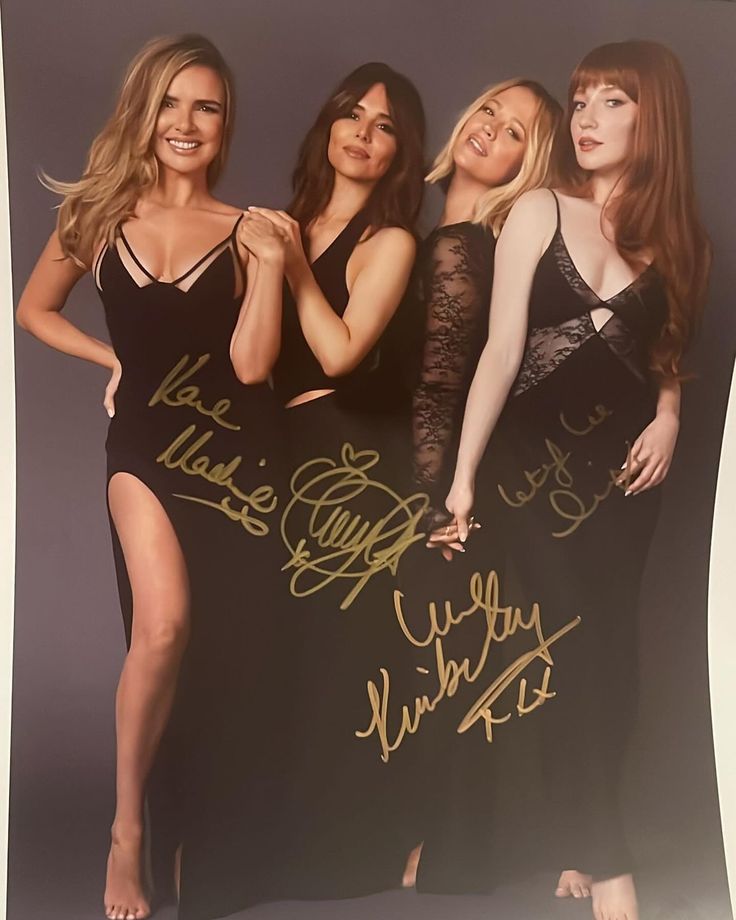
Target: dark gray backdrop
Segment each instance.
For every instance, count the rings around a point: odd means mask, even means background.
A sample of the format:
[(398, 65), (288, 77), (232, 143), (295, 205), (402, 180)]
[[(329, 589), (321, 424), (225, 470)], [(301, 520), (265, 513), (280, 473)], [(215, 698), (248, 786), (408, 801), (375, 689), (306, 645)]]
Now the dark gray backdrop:
[[(428, 2), (421, 0), (157, 0), (149, 3), (75, 0), (4, 0), (2, 9), (8, 130), (13, 269), (16, 298), (53, 224), (53, 198), (35, 179), (39, 167), (62, 179), (78, 176), (90, 141), (107, 117), (124, 67), (143, 42), (154, 35), (192, 30), (204, 32), (220, 47), (238, 77), (238, 118), (230, 165), (218, 193), (230, 203), (284, 205), (296, 146), (324, 97), (343, 74), (366, 60), (384, 60), (417, 81), (429, 117), (429, 154), (439, 148), (460, 109), (486, 84), (520, 73), (540, 80), (563, 100), (569, 71), (585, 51), (602, 42), (634, 37), (665, 41), (680, 55), (693, 98), (695, 159), (702, 213), (715, 245), (716, 259), (705, 325), (692, 357), (698, 379), (687, 386), (679, 451), (665, 487), (665, 507), (648, 571), (641, 643), (646, 688), (626, 795), (638, 829), (636, 848), (663, 883), (656, 900), (664, 916), (718, 918), (727, 916), (709, 717), (706, 645), (706, 593), (710, 527), (722, 425), (733, 353), (734, 209), (736, 79), (732, 62), (736, 25), (736, 8), (723, 2), (614, 2), (571, 0)], [(12, 746), (9, 920), (98, 917), (113, 791), (113, 694), (124, 650), (105, 509), (103, 371), (52, 352), (21, 332), (17, 339), (18, 489), (17, 571)], [(356, 902), (327, 905), (271, 905), (248, 913), (255, 917), (487, 916), (494, 905), (506, 919), (513, 911), (489, 900), (426, 898), (396, 893)], [(88, 279), (76, 289), (67, 308), (70, 318), (101, 338), (105, 335), (100, 305)], [(589, 916), (589, 905), (552, 905), (554, 916)], [(430, 195), (424, 213), (425, 230), (437, 214), (439, 199)]]

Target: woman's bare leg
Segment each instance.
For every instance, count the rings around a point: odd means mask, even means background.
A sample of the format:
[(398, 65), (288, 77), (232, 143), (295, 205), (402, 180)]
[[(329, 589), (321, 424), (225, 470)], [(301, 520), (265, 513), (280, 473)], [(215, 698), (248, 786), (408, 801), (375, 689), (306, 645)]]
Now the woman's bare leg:
[(104, 900), (106, 917), (116, 920), (140, 920), (150, 915), (150, 906), (144, 893), (141, 875), (142, 816), (145, 785), (160, 740), (172, 707), (180, 663), (187, 641), (189, 628), (187, 572), (180, 546), (172, 525), (158, 499), (140, 480), (127, 473), (117, 473), (111, 479), (108, 491), (111, 515), (120, 541), (132, 589), (133, 607), (131, 645), (122, 670), (116, 697), (117, 762), (116, 767), (116, 809), (112, 829)]

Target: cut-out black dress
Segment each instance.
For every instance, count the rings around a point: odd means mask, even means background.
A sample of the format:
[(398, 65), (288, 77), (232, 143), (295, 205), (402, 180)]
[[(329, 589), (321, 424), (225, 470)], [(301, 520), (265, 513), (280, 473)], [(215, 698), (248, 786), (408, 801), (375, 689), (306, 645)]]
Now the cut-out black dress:
[[(324, 576), (303, 566), (322, 557), (324, 572), (339, 570), (350, 555), (309, 529), (313, 506), (297, 501), (290, 511), (287, 503), (310, 477), (362, 463), (372, 451), (379, 456), (366, 472), (367, 478), (398, 490), (395, 473), (408, 482), (409, 456), (407, 436), (401, 465), (396, 461), (395, 423), (373, 409), (371, 398), (385, 381), (381, 363), (383, 338), (354, 371), (341, 377), (327, 377), (305, 340), (290, 290), (285, 283), (281, 353), (274, 370), (274, 391), (282, 405), (308, 390), (333, 389), (333, 393), (282, 411), (289, 476), (298, 477), (285, 487), (280, 509), (281, 529), (273, 539), (280, 566), (278, 593), (273, 591), (269, 610), (278, 620), (281, 639), (269, 664), (281, 677), (255, 691), (270, 721), (257, 733), (241, 715), (251, 704), (247, 690), (234, 687), (225, 700), (227, 732), (222, 735), (213, 759), (218, 779), (210, 785), (201, 834), (185, 852), (181, 918), (191, 920), (220, 916), (266, 900), (357, 896), (399, 885), (407, 852), (415, 842), (405, 797), (407, 757), (382, 763), (377, 739), (355, 736), (371, 721), (366, 686), (405, 647), (392, 613), (393, 574), (388, 568), (370, 577), (351, 603), (340, 609), (358, 581), (351, 573), (366, 567), (362, 552), (336, 578), (309, 593)], [(334, 312), (342, 317), (349, 300), (346, 278), (346, 264), (369, 223), (366, 212), (358, 212), (334, 241), (312, 264), (313, 275)], [(320, 524), (341, 508), (354, 520), (374, 522), (394, 504), (379, 485), (355, 493), (350, 485), (332, 493), (332, 504), (318, 514)], [(308, 490), (311, 497), (328, 493), (329, 481)], [(254, 786), (254, 758), (261, 763), (259, 780)], [(396, 667), (396, 693), (401, 692), (401, 675)]]
[[(161, 895), (172, 883), (173, 849), (187, 833), (184, 800), (195, 807), (196, 772), (207, 765), (201, 744), (190, 743), (203, 726), (211, 723), (222, 702), (224, 665), (222, 648), (235, 648), (249, 667), (236, 669), (251, 676), (267, 653), (265, 632), (257, 626), (268, 599), (269, 565), (278, 574), (277, 560), (267, 533), (277, 529), (278, 414), (268, 385), (245, 387), (236, 378), (229, 357), (229, 346), (246, 286), (234, 239), (237, 223), (230, 234), (172, 283), (157, 280), (136, 255), (121, 227), (114, 244), (101, 247), (93, 273), (103, 303), (112, 344), (123, 368), (107, 439), (108, 482), (119, 472), (133, 475), (156, 496), (172, 523), (183, 552), (190, 584), (192, 631), (179, 682), (178, 702), (150, 780), (148, 796), (154, 876)], [(126, 636), (130, 643), (133, 612), (131, 589), (123, 556), (113, 525), (113, 543)], [(194, 765), (193, 750), (203, 761)]]
[[(467, 655), (468, 664), (452, 698), (442, 700), (452, 754), (426, 768), (433, 804), (423, 813), (424, 848), (419, 869), (418, 889), (435, 892), (481, 892), (537, 871), (576, 869), (602, 879), (633, 871), (619, 809), (620, 773), (628, 734), (635, 718), (637, 671), (637, 611), (641, 578), (659, 507), (657, 490), (629, 497), (614, 483), (630, 446), (655, 415), (656, 391), (648, 370), (648, 355), (667, 315), (666, 297), (660, 277), (651, 267), (605, 303), (584, 282), (565, 247), (558, 210), (557, 229), (536, 270), (529, 303), (528, 335), (521, 368), (480, 469), (476, 486), (476, 508), (501, 551), (491, 559), (499, 582), (483, 567), (475, 606), (456, 584), (447, 582), (456, 617), (443, 641), (459, 661)], [(613, 312), (598, 331), (590, 313), (601, 306)]]

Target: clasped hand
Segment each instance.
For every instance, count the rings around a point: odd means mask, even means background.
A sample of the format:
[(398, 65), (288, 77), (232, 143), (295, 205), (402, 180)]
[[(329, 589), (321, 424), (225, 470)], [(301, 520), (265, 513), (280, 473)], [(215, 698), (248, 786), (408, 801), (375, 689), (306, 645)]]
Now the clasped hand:
[(251, 206), (244, 214), (238, 229), (238, 240), (260, 262), (277, 260), (283, 263), (284, 270), (287, 275), (295, 269), (307, 262), (303, 247), (299, 224), (285, 211)]
[(472, 508), (474, 497), (472, 488), (458, 486), (454, 484), (446, 500), (446, 508), (450, 515), (445, 524), (439, 524), (433, 528), (425, 545), (431, 549), (439, 549), (445, 561), (451, 561), (455, 552), (465, 552), (464, 544), (472, 531), (479, 529), (481, 525), (470, 514)]

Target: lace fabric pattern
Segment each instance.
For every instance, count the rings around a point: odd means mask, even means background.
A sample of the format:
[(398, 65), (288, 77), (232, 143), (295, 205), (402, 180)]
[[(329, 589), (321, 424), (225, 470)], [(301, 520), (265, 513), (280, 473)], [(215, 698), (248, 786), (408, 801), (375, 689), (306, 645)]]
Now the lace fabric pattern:
[(479, 355), (485, 341), (490, 298), (494, 241), (492, 235), (477, 225), (464, 223), (436, 229), (425, 242), (419, 272), (420, 295), (426, 307), (426, 326), (420, 375), (413, 399), (414, 474), (416, 482), (431, 493), (440, 484), (451, 448), (456, 444), (465, 401)]
[[(617, 310), (635, 299), (643, 312), (647, 307), (640, 293), (654, 275), (647, 268), (630, 284), (607, 300), (600, 298), (583, 279), (573, 262), (558, 226), (548, 251), (542, 258), (551, 258), (572, 293), (579, 298), (581, 314), (554, 325), (530, 327), (521, 367), (512, 390), (512, 395), (516, 396), (537, 385), (558, 368), (579, 348), (595, 336), (599, 336), (616, 356), (625, 364), (634, 376), (643, 381), (647, 378), (646, 343), (640, 340)], [(597, 307), (612, 312), (602, 327), (596, 329), (591, 314)]]
[(532, 330), (528, 336), (521, 366), (512, 391), (512, 396), (517, 396), (540, 383), (554, 371), (579, 348), (597, 333), (588, 312), (559, 325)]

